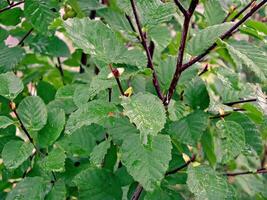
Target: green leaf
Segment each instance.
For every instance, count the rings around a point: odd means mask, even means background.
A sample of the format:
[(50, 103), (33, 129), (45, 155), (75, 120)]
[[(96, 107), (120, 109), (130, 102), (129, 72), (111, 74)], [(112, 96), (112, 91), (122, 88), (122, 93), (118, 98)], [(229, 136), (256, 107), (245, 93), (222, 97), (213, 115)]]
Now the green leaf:
[(209, 26), (219, 24), (223, 22), (225, 17), (226, 17), (226, 14), (219, 0), (207, 0), (206, 2), (205, 0), (204, 6), (205, 10), (204, 14)]
[(203, 133), (206, 129), (208, 124), (208, 115), (202, 111), (198, 110), (190, 114), (178, 121), (174, 122), (172, 122), (169, 126), (168, 132), (169, 134), (180, 142), (185, 144), (194, 145), (199, 141)]
[(166, 172), (168, 168), (168, 164), (171, 159), (171, 152), (172, 146), (170, 137), (166, 135), (151, 136), (150, 144), (144, 146), (140, 140), (140, 136), (136, 135), (132, 135), (125, 139), (121, 148), (122, 154), (122, 163), (126, 166), (127, 170), (132, 177), (143, 186), (146, 191), (152, 191), (155, 187), (163, 179)]
[(214, 166), (215, 165), (217, 160), (215, 152), (214, 144), (214, 140), (213, 135), (209, 129), (207, 129), (202, 136), (201, 141), (202, 146), (203, 150), (204, 153), (207, 159), (211, 165), (212, 166)]
[(131, 122), (135, 124), (138, 129), (140, 130), (141, 134), (146, 135), (155, 135), (162, 130), (166, 121), (166, 115), (164, 107), (162, 103), (159, 99), (159, 98), (151, 94), (147, 93), (145, 94), (139, 93), (129, 98), (128, 97), (124, 98), (122, 102), (122, 106), (124, 107), (124, 112), (129, 118)]
[(139, 10), (141, 14), (140, 16), (143, 27), (151, 27), (156, 26), (163, 23), (168, 21), (171, 19), (175, 12), (175, 5), (172, 3), (163, 3), (159, 0), (138, 0), (137, 3), (138, 10)]
[(152, 192), (147, 192), (145, 197), (144, 200), (181, 200), (183, 199), (182, 196), (180, 196), (178, 192), (168, 189), (157, 188)]
[(209, 107), (209, 105), (210, 101), (208, 92), (204, 81), (198, 77), (197, 77), (188, 83), (184, 92), (184, 100), (186, 104), (187, 104), (194, 109), (199, 109), (203, 110)]
[(244, 66), (245, 66), (258, 77), (261, 81), (266, 81), (267, 71), (267, 65), (265, 61), (267, 56), (267, 54), (265, 50), (257, 46), (255, 46), (244, 41), (238, 41), (238, 42), (224, 43), (225, 44), (227, 49), (234, 61), (237, 66), (242, 68), (244, 64)]
[(111, 135), (113, 142), (118, 143), (116, 144), (121, 144), (123, 140), (127, 138), (128, 135), (136, 134), (139, 133), (139, 132), (135, 126), (131, 123), (127, 117), (122, 117), (124, 118), (111, 118), (109, 123), (106, 125), (108, 134)]
[(64, 41), (59, 38), (55, 36), (48, 37), (37, 35), (38, 36), (34, 37), (30, 43), (30, 45), (35, 51), (36, 52), (51, 56), (56, 57), (66, 57), (70, 56), (70, 52), (68, 47)]
[(39, 131), (38, 136), (38, 144), (39, 144), (42, 149), (51, 145), (58, 139), (60, 135), (63, 130), (65, 123), (65, 114), (63, 110), (61, 109), (49, 109), (48, 111), (48, 115), (47, 124)]
[(1, 13), (0, 18), (0, 24), (7, 26), (15, 26), (21, 22), (21, 19), (23, 15), (23, 12), (21, 8), (17, 7), (12, 9), (7, 10), (3, 13)]
[(233, 121), (220, 121), (216, 124), (220, 132), (221, 143), (222, 147), (222, 155), (223, 153), (222, 162), (226, 163), (234, 159), (244, 150), (245, 146), (245, 136), (243, 128), (237, 123)]
[(88, 197), (95, 200), (101, 200), (105, 199), (116, 200), (121, 200), (122, 198), (122, 191), (120, 186), (119, 181), (114, 175), (106, 170), (102, 169), (98, 169), (90, 168), (86, 170), (85, 170), (80, 173), (75, 177), (74, 182), (78, 187), (79, 199), (82, 200), (88, 200)]
[(31, 143), (26, 143), (22, 141), (18, 141), (12, 140), (5, 144), (5, 145), (2, 151), (2, 156), (4, 164), (8, 169), (15, 169), (17, 168), (25, 161), (30, 157), (33, 151), (34, 147)]
[(1, 81), (0, 90), (0, 95), (12, 101), (13, 100), (17, 97), (17, 95), (23, 91), (24, 87), (22, 81), (12, 72), (8, 72), (4, 74), (0, 74), (0, 83)]
[(262, 110), (257, 106), (253, 104), (249, 103), (246, 103), (242, 105), (241, 108), (245, 110), (244, 112), (254, 123), (258, 124), (262, 124), (264, 119), (264, 115)]
[(11, 125), (14, 124), (14, 121), (9, 118), (5, 116), (0, 116), (0, 129), (6, 128)]
[(65, 200), (66, 198), (67, 193), (66, 188), (64, 181), (60, 180), (57, 180), (53, 186), (51, 190), (45, 198), (45, 200)]
[(99, 134), (104, 133), (104, 129), (100, 126), (97, 126), (93, 124), (89, 126), (83, 126), (80, 128), (71, 133), (71, 135), (65, 135), (58, 143), (65, 151), (69, 153), (74, 155), (78, 155), (81, 157), (88, 157), (92, 151), (96, 144), (96, 134), (101, 135)]
[(47, 121), (47, 110), (45, 105), (41, 98), (37, 96), (28, 96), (22, 100), (18, 107), (17, 112), (23, 124), (27, 130), (27, 131), (32, 132), (38, 131), (42, 129), (45, 125)]
[(55, 100), (50, 102), (48, 105), (49, 108), (60, 108), (64, 110), (66, 114), (70, 114), (71, 113), (77, 109), (77, 107), (74, 102), (73, 95), (74, 97), (74, 93), (77, 87), (77, 85), (71, 84), (59, 88), (56, 93), (55, 98)]
[(219, 39), (219, 37), (229, 29), (232, 27), (233, 23), (228, 22), (230, 23), (225, 23), (208, 27), (198, 32), (195, 36), (191, 38), (187, 44), (187, 45), (186, 49), (188, 53), (195, 56), (200, 54), (204, 52), (207, 49), (214, 43)]
[(54, 8), (50, 5), (49, 1), (41, 0), (26, 0), (25, 2), (24, 9), (24, 13), (26, 18), (32, 25), (34, 29), (35, 30), (42, 34), (44, 34), (48, 33), (48, 30), (50, 25), (58, 15), (57, 12), (54, 12), (50, 9)]
[(108, 149), (112, 146), (111, 145), (110, 141), (106, 140), (105, 141), (101, 143), (94, 147), (94, 148), (90, 156), (90, 162), (96, 166), (99, 167), (101, 167), (102, 164), (106, 154), (107, 154)]
[(226, 117), (226, 120), (233, 121), (241, 125), (244, 130), (246, 143), (248, 145), (255, 150), (258, 154), (259, 155), (261, 155), (263, 148), (262, 138), (260, 132), (257, 127), (255, 123), (253, 123), (253, 121), (249, 119), (249, 117), (242, 113), (236, 112), (235, 112), (230, 115)]
[(40, 167), (41, 166), (43, 170), (50, 172), (50, 171), (57, 172), (63, 172), (65, 169), (64, 164), (65, 166), (65, 162), (66, 156), (63, 150), (59, 148), (55, 148), (57, 149), (53, 149), (50, 153), (49, 151), (48, 157), (47, 155), (40, 163)]
[(8, 193), (6, 200), (12, 200), (16, 199), (25, 200), (43, 200), (45, 196), (45, 193), (46, 185), (42, 177), (27, 177), (17, 184), (15, 188)]
[(75, 19), (69, 20), (65, 23), (65, 27), (67, 34), (72, 40), (75, 45), (79, 48), (84, 50), (84, 52), (90, 54), (95, 57), (99, 60), (107, 64), (114, 63), (122, 63), (139, 66), (144, 66), (146, 65), (145, 61), (145, 57), (141, 51), (137, 50), (128, 50), (123, 43), (113, 31), (107, 26), (100, 21), (93, 20), (89, 20), (87, 17), (82, 19)]
[(11, 70), (15, 68), (17, 64), (21, 61), (24, 56), (25, 52), (24, 49), (23, 49), (19, 47), (14, 47), (10, 48), (6, 46), (5, 45), (4, 43), (0, 43), (0, 73), (3, 73)]
[(104, 122), (108, 119), (110, 114), (114, 113), (118, 110), (117, 109), (113, 104), (109, 103), (107, 105), (107, 102), (99, 100), (93, 100), (84, 105), (72, 114), (70, 116), (67, 122), (65, 129), (65, 134), (69, 134), (73, 132), (79, 128), (85, 125), (89, 125), (93, 123), (100, 124)]
[(37, 95), (43, 99), (43, 100), (46, 104), (53, 100), (54, 100), (56, 92), (56, 88), (52, 85), (49, 83), (44, 81), (40, 81), (37, 86)]
[(202, 199), (210, 200), (219, 199), (217, 200), (230, 199), (236, 199), (234, 191), (228, 183), (226, 179), (218, 175), (217, 174), (213, 169), (208, 166), (204, 165), (199, 165), (201, 166), (193, 167), (191, 164), (188, 168), (187, 173), (188, 174), (187, 185), (188, 186), (190, 191), (195, 195), (195, 199), (198, 200), (204, 200)]

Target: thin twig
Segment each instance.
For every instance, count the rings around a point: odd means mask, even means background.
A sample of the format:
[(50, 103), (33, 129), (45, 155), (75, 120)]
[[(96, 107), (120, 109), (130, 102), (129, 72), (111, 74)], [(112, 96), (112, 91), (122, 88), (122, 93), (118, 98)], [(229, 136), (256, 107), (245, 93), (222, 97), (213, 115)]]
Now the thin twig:
[(24, 41), (25, 41), (26, 38), (32, 33), (33, 29), (32, 27), (22, 38), (19, 42), (18, 45), (18, 46), (22, 46)]
[(257, 100), (257, 98), (254, 98), (250, 99), (242, 100), (231, 102), (223, 103), (224, 105), (231, 106), (236, 104), (245, 103), (252, 102), (256, 102)]
[(124, 91), (121, 84), (119, 77), (120, 75), (118, 70), (113, 68), (112, 64), (109, 64), (109, 69), (110, 67), (111, 72), (113, 75), (116, 81), (120, 92), (123, 97), (124, 95)]
[(251, 7), (252, 4), (256, 2), (256, 0), (253, 0), (249, 3), (235, 15), (231, 20), (231, 21), (235, 21), (238, 17), (239, 19), (239, 16), (243, 14), (249, 7)]
[(131, 199), (132, 200), (138, 200), (140, 197), (143, 190), (143, 188), (139, 183)]
[(204, 68), (198, 75), (199, 76), (200, 76), (206, 73), (208, 70), (209, 65), (207, 63)]
[[(125, 16), (131, 28), (134, 33), (138, 33), (137, 32), (134, 26), (130, 16), (126, 14), (125, 15)], [(136, 35), (136, 38), (140, 41), (141, 41), (140, 37), (138, 36), (140, 35)]]
[(260, 168), (262, 169), (258, 169), (255, 171), (249, 171), (241, 172), (231, 173), (227, 173), (223, 174), (226, 176), (233, 176), (231, 177), (236, 176), (242, 175), (255, 174), (262, 174), (267, 173), (267, 169), (265, 168)]
[(187, 36), (189, 29), (190, 21), (195, 9), (198, 4), (199, 1), (197, 0), (192, 0), (184, 20), (183, 26), (182, 35), (180, 42), (180, 47), (179, 47), (177, 60), (176, 69), (166, 96), (164, 100), (164, 104), (166, 107), (169, 103), (173, 95), (177, 84), (180, 77), (182, 71), (181, 71), (183, 63), (184, 53), (186, 44)]
[(156, 90), (158, 97), (163, 101), (164, 98), (161, 92), (160, 86), (159, 83), (154, 67), (151, 54), (150, 53), (145, 36), (142, 30), (141, 24), (139, 20), (139, 18), (136, 7), (135, 2), (135, 0), (130, 0), (132, 9), (134, 14), (135, 19), (139, 33), (141, 39), (141, 43), (143, 46), (145, 50), (148, 62), (148, 69), (149, 67), (152, 71), (153, 75), (153, 84)]
[(57, 57), (57, 60), (58, 64), (56, 65), (60, 73), (62, 78), (64, 78), (64, 73), (61, 62), (60, 57)]
[(179, 0), (174, 0), (175, 3), (179, 9), (183, 14), (185, 16), (189, 15), (188, 14), (187, 10), (186, 10), (180, 2)]
[[(225, 40), (223, 39), (227, 38), (241, 25), (257, 11), (267, 2), (267, 0), (263, 0), (263, 1), (253, 7), (250, 12), (249, 12), (239, 21), (232, 27), (221, 36), (220, 39)], [(202, 59), (212, 50), (216, 47), (217, 47), (217, 43), (215, 42), (203, 53), (190, 60), (190, 61), (182, 65), (182, 71), (186, 70), (186, 69)]]
[(166, 176), (177, 173), (179, 171), (180, 171), (185, 168), (191, 163), (195, 161), (196, 157), (194, 154), (193, 154), (189, 161), (188, 161), (184, 164), (181, 166), (166, 173), (165, 176)]
[(4, 8), (1, 10), (0, 9), (0, 13), (1, 13), (10, 9), (12, 9), (12, 8), (17, 6), (25, 2), (23, 1), (19, 2), (18, 2), (14, 4), (9, 5), (8, 7)]
[(14, 102), (10, 102), (9, 106), (11, 110), (12, 110), (19, 122), (21, 128), (27, 137), (29, 141), (33, 144), (36, 149), (37, 151), (37, 149), (32, 138), (24, 125), (22, 121), (17, 112), (15, 103)]

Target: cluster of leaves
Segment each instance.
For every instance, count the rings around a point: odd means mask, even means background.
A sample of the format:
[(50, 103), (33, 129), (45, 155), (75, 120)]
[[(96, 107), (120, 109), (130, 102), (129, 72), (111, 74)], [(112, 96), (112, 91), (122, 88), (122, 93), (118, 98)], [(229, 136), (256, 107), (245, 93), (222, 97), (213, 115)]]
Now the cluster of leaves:
[(42, 200), (79, 199), (107, 200), (134, 199), (154, 200), (161, 199), (167, 200), (190, 199), (267, 199), (266, 155), (267, 125), (267, 100), (264, 94), (267, 90), (267, 48), (266, 44), (267, 34), (265, 0), (201, 0), (182, 1), (138, 0), (63, 0), (34, 0), (8, 1), (1, 0), (0, 7), (0, 199)]

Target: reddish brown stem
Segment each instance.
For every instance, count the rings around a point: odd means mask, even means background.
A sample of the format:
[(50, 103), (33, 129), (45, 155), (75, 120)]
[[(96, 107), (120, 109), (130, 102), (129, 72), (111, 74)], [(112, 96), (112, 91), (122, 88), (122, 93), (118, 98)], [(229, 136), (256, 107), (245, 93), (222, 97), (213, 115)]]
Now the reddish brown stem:
[(118, 70), (113, 68), (112, 64), (109, 64), (109, 67), (116, 81), (120, 92), (123, 97), (124, 95), (124, 91), (121, 84), (119, 77)]
[(255, 174), (262, 174), (267, 173), (267, 169), (265, 168), (260, 168), (262, 169), (258, 169), (255, 171), (247, 171), (243, 172), (229, 173), (223, 174), (226, 176), (233, 176), (231, 177), (236, 176), (242, 175)]
[(183, 25), (182, 35), (180, 43), (180, 47), (179, 47), (177, 60), (176, 69), (173, 77), (167, 94), (164, 100), (164, 104), (166, 107), (169, 103), (173, 95), (177, 84), (181, 74), (182, 70), (182, 69), (184, 54), (186, 43), (189, 27), (191, 18), (196, 7), (199, 1), (197, 0), (192, 0), (188, 11), (186, 11), (185, 17)]
[(148, 62), (147, 66), (152, 70), (153, 76), (153, 84), (156, 90), (158, 97), (163, 101), (164, 98), (161, 92), (160, 86), (159, 83), (154, 67), (151, 54), (147, 45), (147, 43), (145, 35), (142, 30), (141, 24), (139, 18), (136, 7), (135, 2), (135, 0), (130, 0), (133, 12), (137, 26), (139, 34), (141, 39), (141, 43), (143, 46), (145, 50)]
[(231, 20), (232, 21), (234, 21), (248, 9), (248, 8), (252, 6), (252, 4), (256, 2), (256, 0), (253, 0), (249, 3), (235, 15)]
[[(225, 40), (223, 39), (227, 38), (232, 35), (233, 32), (249, 18), (264, 5), (267, 1), (267, 0), (263, 0), (263, 1), (253, 7), (250, 12), (249, 12), (239, 21), (232, 27), (221, 36), (220, 39)], [(212, 50), (216, 47), (217, 47), (217, 43), (216, 42), (210, 46), (207, 50), (198, 56), (194, 58), (188, 62), (182, 65), (182, 71), (186, 70), (186, 69), (202, 59)]]

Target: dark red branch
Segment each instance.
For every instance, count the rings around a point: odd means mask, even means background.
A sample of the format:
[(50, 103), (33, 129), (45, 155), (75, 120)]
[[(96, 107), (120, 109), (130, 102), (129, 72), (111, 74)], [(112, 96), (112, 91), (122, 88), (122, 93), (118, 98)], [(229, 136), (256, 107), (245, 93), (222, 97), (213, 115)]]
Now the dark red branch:
[(192, 0), (188, 11), (185, 17), (183, 25), (182, 36), (180, 42), (180, 46), (178, 52), (176, 68), (175, 72), (173, 77), (167, 94), (164, 100), (164, 104), (166, 107), (169, 103), (173, 95), (179, 79), (182, 71), (182, 69), (184, 54), (186, 43), (189, 27), (191, 18), (196, 7), (199, 1), (197, 0)]
[(174, 0), (175, 3), (179, 9), (183, 14), (185, 16), (189, 15), (188, 14), (187, 10), (186, 10), (180, 2), (179, 0)]
[(255, 171), (249, 171), (241, 172), (231, 173), (227, 173), (223, 174), (226, 176), (232, 176), (232, 177), (241, 175), (256, 174), (262, 174), (267, 173), (267, 169), (265, 168), (260, 168), (262, 169), (258, 169)]
[[(263, 0), (263, 1), (253, 7), (250, 12), (249, 12), (239, 21), (232, 27), (221, 36), (220, 39), (225, 40), (223, 39), (227, 38), (232, 35), (233, 32), (249, 18), (264, 5), (267, 1), (267, 0)], [(188, 62), (182, 65), (182, 71), (186, 70), (186, 69), (202, 59), (212, 50), (216, 47), (217, 47), (217, 43), (216, 42), (210, 46), (205, 52), (194, 58)]]
[(153, 76), (153, 84), (156, 90), (158, 97), (163, 101), (164, 98), (161, 92), (160, 86), (158, 80), (154, 67), (151, 54), (150, 53), (149, 48), (148, 48), (146, 39), (145, 35), (142, 30), (141, 24), (139, 20), (139, 18), (136, 7), (135, 2), (135, 0), (130, 0), (135, 19), (137, 26), (139, 34), (141, 38), (141, 43), (143, 46), (145, 50), (148, 62), (147, 66), (152, 70)]
[(124, 91), (121, 84), (119, 77), (120, 75), (118, 70), (113, 68), (112, 64), (109, 64), (109, 67), (116, 81), (120, 92), (122, 96), (126, 95), (124, 93)]
[(1, 10), (0, 9), (0, 13), (1, 13), (10, 9), (12, 9), (12, 8), (17, 6), (25, 2), (23, 1), (19, 2), (18, 2), (14, 4), (10, 4), (8, 7), (4, 8)]
[(231, 21), (235, 21), (238, 17), (239, 19), (239, 16), (243, 14), (246, 10), (252, 6), (252, 4), (256, 2), (256, 0), (253, 0), (249, 3), (235, 15), (231, 20)]

